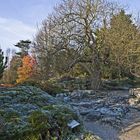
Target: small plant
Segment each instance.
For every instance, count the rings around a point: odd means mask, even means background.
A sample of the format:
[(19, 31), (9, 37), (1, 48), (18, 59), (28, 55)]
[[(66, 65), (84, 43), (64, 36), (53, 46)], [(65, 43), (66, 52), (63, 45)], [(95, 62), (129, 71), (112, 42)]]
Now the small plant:
[(101, 140), (99, 137), (95, 136), (94, 135), (90, 133), (86, 133), (84, 136), (83, 140)]

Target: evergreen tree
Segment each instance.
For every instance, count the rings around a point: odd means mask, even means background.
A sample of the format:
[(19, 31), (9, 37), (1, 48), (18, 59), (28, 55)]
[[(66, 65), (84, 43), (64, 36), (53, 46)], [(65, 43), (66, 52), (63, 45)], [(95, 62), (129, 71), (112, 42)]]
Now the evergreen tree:
[[(4, 57), (4, 54), (1, 48), (0, 51), (0, 80), (2, 78), (4, 70), (6, 67), (8, 61), (8, 57)], [(5, 59), (5, 60), (4, 61), (4, 59)]]
[[(139, 51), (138, 51), (140, 47), (139, 48), (139, 43), (140, 35), (139, 31), (137, 27), (133, 22), (132, 17), (131, 15), (126, 14), (124, 10), (121, 10), (118, 14), (113, 16), (111, 20), (110, 25), (108, 28), (105, 28), (100, 31), (100, 42), (104, 44), (101, 45), (104, 46), (102, 50), (103, 53), (106, 61), (105, 65), (102, 66), (106, 69), (106, 71), (110, 77), (111, 78), (118, 78), (129, 77), (133, 77), (134, 73), (136, 74), (140, 65), (140, 61), (138, 60), (140, 55)], [(133, 75), (132, 73), (133, 71)]]
[(23, 58), (24, 56), (28, 55), (28, 52), (30, 48), (31, 41), (29, 40), (20, 40), (15, 46), (19, 48), (20, 50), (21, 51), (16, 54), (19, 55)]

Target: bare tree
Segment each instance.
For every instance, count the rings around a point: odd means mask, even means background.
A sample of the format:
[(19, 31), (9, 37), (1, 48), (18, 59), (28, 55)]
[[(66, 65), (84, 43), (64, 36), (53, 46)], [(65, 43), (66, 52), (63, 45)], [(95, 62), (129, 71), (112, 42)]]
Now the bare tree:
[(91, 83), (91, 89), (99, 89), (101, 82), (101, 74), (102, 76), (101, 66), (100, 45), (98, 44), (98, 40), (97, 31), (102, 27), (108, 24), (109, 21), (113, 14), (117, 12), (120, 8), (115, 7), (113, 3), (110, 3), (104, 0), (64, 0), (57, 8), (56, 6), (54, 13), (52, 13), (44, 23), (42, 28), (38, 34), (36, 38), (35, 48), (40, 53), (38, 53), (42, 58), (44, 57), (43, 61), (49, 62), (48, 69), (52, 69), (54, 63), (56, 67), (58, 57), (55, 57), (65, 51), (66, 56), (64, 60), (66, 60), (62, 68), (66, 71), (72, 69), (76, 64), (80, 64), (87, 72), (90, 77)]

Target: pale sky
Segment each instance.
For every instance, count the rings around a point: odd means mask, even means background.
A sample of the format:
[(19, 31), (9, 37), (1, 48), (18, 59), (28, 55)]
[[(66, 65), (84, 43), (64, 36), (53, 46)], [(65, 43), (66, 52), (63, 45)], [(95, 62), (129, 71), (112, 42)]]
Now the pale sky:
[[(41, 25), (41, 21), (45, 19), (47, 16), (49, 12), (50, 14), (53, 8), (57, 3), (61, 2), (61, 0), (0, 0), (0, 44), (3, 50), (4, 49), (9, 48), (13, 48), (13, 44), (15, 44), (20, 40), (29, 39), (33, 40), (32, 39), (35, 34), (37, 29), (37, 25)], [(113, 0), (111, 1), (116, 1), (128, 6), (129, 8), (129, 12), (136, 14), (140, 11), (140, 0)]]

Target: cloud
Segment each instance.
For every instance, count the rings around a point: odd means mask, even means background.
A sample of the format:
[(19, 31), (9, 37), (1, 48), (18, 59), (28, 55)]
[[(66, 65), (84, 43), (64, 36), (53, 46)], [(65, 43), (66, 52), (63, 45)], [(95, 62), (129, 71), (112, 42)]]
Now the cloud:
[(52, 13), (53, 9), (53, 8), (56, 4), (56, 0), (52, 0), (50, 1), (44, 1), (46, 2), (41, 1), (40, 3), (31, 5), (32, 6), (26, 7), (26, 11), (25, 8), (24, 8), (23, 12), (22, 10), (23, 19), (26, 19), (26, 22), (33, 25), (37, 24), (41, 24), (43, 20), (45, 20), (48, 16), (48, 14)]
[(21, 21), (15, 19), (11, 19), (0, 17), (0, 44), (2, 49), (6, 50), (8, 48), (14, 48), (14, 44), (15, 44), (20, 40), (28, 39), (32, 40), (32, 39), (36, 32), (36, 29), (33, 27), (26, 24)]

